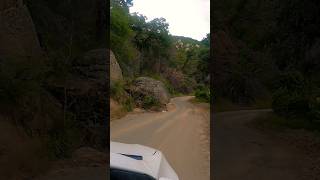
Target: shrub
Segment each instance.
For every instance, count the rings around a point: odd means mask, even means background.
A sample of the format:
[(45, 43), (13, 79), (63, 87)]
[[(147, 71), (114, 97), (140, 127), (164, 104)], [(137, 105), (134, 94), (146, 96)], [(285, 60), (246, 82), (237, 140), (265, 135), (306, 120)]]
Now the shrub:
[(119, 100), (123, 94), (124, 92), (124, 87), (123, 83), (119, 82), (115, 82), (111, 84), (110, 87), (110, 95), (117, 100)]
[(110, 96), (112, 96), (112, 98), (121, 104), (126, 111), (132, 111), (134, 106), (134, 102), (131, 96), (129, 96), (125, 89), (125, 85), (126, 86), (123, 82), (115, 82), (111, 84), (110, 89)]
[(130, 95), (122, 104), (125, 110), (128, 112), (132, 111), (134, 106), (134, 101), (132, 97)]
[(293, 116), (305, 116), (309, 113), (310, 109), (309, 106), (309, 102), (306, 91), (305, 87), (305, 83), (302, 74), (296, 71), (291, 71), (293, 72), (288, 72), (280, 75), (275, 83), (277, 88), (273, 94), (272, 108), (277, 114), (288, 117)]
[(308, 101), (303, 94), (296, 92), (290, 92), (289, 90), (285, 89), (279, 89), (274, 93), (273, 98), (272, 107), (275, 113), (276, 113), (283, 116), (302, 116), (309, 111), (308, 102)]
[(160, 107), (160, 104), (158, 100), (152, 96), (144, 96), (142, 103), (142, 107), (145, 109), (149, 109), (153, 107)]
[(209, 88), (205, 87), (198, 87), (200, 88), (196, 89), (195, 94), (195, 96), (198, 100), (203, 101), (209, 103), (210, 101), (210, 97), (211, 97)]
[(310, 111), (309, 116), (312, 120), (320, 122), (320, 97), (316, 97), (312, 99), (309, 104)]

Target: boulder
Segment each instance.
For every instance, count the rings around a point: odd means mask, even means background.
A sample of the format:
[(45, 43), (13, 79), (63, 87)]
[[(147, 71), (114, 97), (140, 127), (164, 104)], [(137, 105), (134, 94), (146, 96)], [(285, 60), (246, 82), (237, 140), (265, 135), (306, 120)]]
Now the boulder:
[(22, 2), (21, 0), (2, 0), (0, 4), (0, 57), (6, 59), (19, 59), (23, 60), (40, 59), (44, 58), (44, 54), (41, 48), (37, 35), (34, 24), (28, 9)]
[(121, 81), (123, 80), (122, 71), (113, 52), (111, 50), (110, 52), (110, 81), (111, 85), (112, 83), (117, 81)]
[(170, 100), (170, 97), (167, 90), (162, 82), (148, 77), (140, 77), (135, 80), (134, 81), (132, 86), (130, 89), (130, 90), (138, 105), (142, 103), (140, 102), (144, 100), (140, 98), (143, 98), (147, 96), (152, 97), (157, 100), (160, 104), (161, 106), (165, 106)]
[(81, 57), (74, 60), (72, 66), (73, 67), (69, 74), (65, 78), (66, 82), (53, 79), (48, 80), (48, 85), (47, 89), (59, 100), (61, 104), (67, 103), (67, 111), (72, 112), (75, 116), (77, 121), (80, 122), (87, 131), (85, 139), (86, 143), (97, 146), (101, 145), (102, 146), (97, 148), (105, 148), (107, 139), (106, 127), (109, 119), (106, 108), (108, 107), (109, 100), (108, 99), (108, 75), (107, 67), (108, 57), (107, 49), (95, 49), (87, 52)]

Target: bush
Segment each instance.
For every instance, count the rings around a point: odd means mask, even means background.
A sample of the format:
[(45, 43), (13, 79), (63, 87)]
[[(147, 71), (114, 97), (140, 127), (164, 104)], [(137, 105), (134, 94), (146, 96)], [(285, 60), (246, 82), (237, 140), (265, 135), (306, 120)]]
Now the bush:
[(310, 111), (309, 116), (312, 120), (320, 122), (320, 97), (316, 97), (312, 99), (309, 104)]
[(279, 114), (280, 115), (288, 117), (293, 116), (302, 116), (309, 112), (309, 108), (308, 101), (303, 94), (296, 92), (291, 92), (286, 89), (279, 89), (274, 93), (273, 98), (272, 107), (275, 113)]
[(273, 94), (272, 109), (273, 107), (274, 112), (280, 115), (288, 117), (297, 116), (305, 116), (309, 113), (310, 109), (309, 106), (309, 102), (305, 87), (305, 83), (302, 74), (296, 71), (291, 71), (293, 72), (288, 72), (280, 75), (275, 83), (277, 88)]
[(210, 97), (211, 97), (209, 88), (205, 87), (198, 87), (200, 88), (196, 89), (195, 94), (195, 96), (198, 100), (203, 101), (209, 103), (210, 103)]
[(115, 100), (121, 104), (126, 111), (132, 111), (134, 106), (134, 102), (131, 96), (129, 96), (125, 89), (125, 85), (126, 86), (123, 82), (116, 82), (112, 84), (111, 83), (110, 90), (110, 96)]
[(110, 87), (110, 94), (114, 99), (119, 100), (123, 95), (125, 93), (124, 88), (124, 84), (120, 82), (115, 82), (111, 84)]
[(130, 95), (122, 104), (125, 110), (128, 112), (132, 111), (134, 106), (134, 101), (132, 97)]
[(153, 107), (160, 107), (160, 104), (158, 100), (152, 96), (144, 96), (142, 103), (142, 107), (145, 109), (149, 109)]
[(291, 72), (287, 72), (283, 73), (276, 77), (276, 81), (275, 79), (274, 82), (273, 88), (275, 89), (279, 89), (281, 88), (297, 92), (297, 91), (301, 92), (303, 91), (306, 84), (303, 76), (299, 71), (289, 71)]

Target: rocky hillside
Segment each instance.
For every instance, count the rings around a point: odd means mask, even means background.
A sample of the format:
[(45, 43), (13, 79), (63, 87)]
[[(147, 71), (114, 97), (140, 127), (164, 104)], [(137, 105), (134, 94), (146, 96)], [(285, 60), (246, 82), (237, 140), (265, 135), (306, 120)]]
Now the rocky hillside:
[(167, 88), (164, 83), (158, 80), (154, 79), (150, 77), (138, 77), (129, 82), (129, 81), (126, 82), (122, 75), (122, 71), (113, 52), (111, 50), (110, 59), (110, 84), (111, 90), (110, 107), (111, 119), (119, 118), (124, 115), (127, 111), (131, 111), (134, 107), (149, 109), (158, 110), (166, 108), (166, 104), (170, 101), (170, 95)]
[[(8, 168), (0, 171), (7, 171), (5, 179), (31, 177), (46, 170), (52, 160), (68, 158), (80, 147), (87, 146), (105, 152), (107, 148), (107, 129), (108, 115), (105, 109), (108, 105), (107, 95), (108, 91), (108, 52), (104, 38), (106, 34), (105, 26), (106, 21), (105, 17), (106, 7), (103, 1), (97, 0), (93, 1), (89, 0), (80, 2), (74, 1), (32, 0), (2, 0), (0, 6), (0, 121), (12, 129), (11, 134), (22, 142), (20, 149), (25, 151), (14, 150), (18, 147), (11, 145), (6, 148), (1, 147), (0, 164), (13, 164)], [(2, 133), (1, 144), (8, 144), (7, 136)], [(8, 163), (7, 159), (15, 159), (15, 163)], [(36, 157), (31, 155), (36, 153), (40, 155)]]
[[(110, 47), (113, 52), (122, 71), (124, 82), (111, 85), (111, 97), (130, 110), (133, 105), (138, 107), (160, 109), (155, 106), (166, 107), (163, 101), (167, 102), (168, 97), (183, 94), (194, 94), (196, 90), (203, 94), (207, 94), (206, 99), (210, 96), (209, 89), (209, 45), (209, 33), (201, 42), (188, 37), (174, 36), (170, 35), (169, 30), (169, 25), (164, 18), (160, 17), (147, 21), (145, 16), (136, 13), (130, 14), (129, 9), (132, 5), (131, 1), (126, 2), (111, 0)], [(117, 67), (113, 67), (115, 71), (119, 71)]]

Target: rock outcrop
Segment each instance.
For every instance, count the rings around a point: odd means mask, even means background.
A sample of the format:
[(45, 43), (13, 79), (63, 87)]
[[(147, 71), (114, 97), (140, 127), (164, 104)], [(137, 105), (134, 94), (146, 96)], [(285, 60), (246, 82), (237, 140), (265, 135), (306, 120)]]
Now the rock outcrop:
[(117, 81), (122, 81), (123, 79), (122, 71), (113, 52), (111, 50), (110, 53), (110, 83), (112, 84)]
[(76, 119), (87, 131), (85, 139), (89, 143), (94, 143), (88, 145), (106, 145), (107, 135), (106, 129), (108, 121), (108, 117), (107, 110), (109, 101), (107, 96), (108, 90), (108, 56), (107, 49), (95, 49), (87, 52), (81, 57), (77, 58), (73, 61), (73, 68), (63, 82), (53, 79), (48, 82), (48, 90), (59, 100), (61, 104), (66, 104), (67, 108), (67, 111), (71, 112), (75, 115)]
[(106, 136), (106, 125), (108, 121), (108, 117), (106, 109), (108, 106), (108, 95), (107, 97), (108, 89), (108, 68), (107, 62), (108, 60), (108, 49), (95, 49), (91, 50), (84, 54), (83, 58), (79, 58), (75, 61), (74, 66), (75, 71), (70, 81), (70, 85), (72, 81), (76, 88), (71, 87), (70, 91), (70, 95), (71, 101), (75, 101), (77, 102), (70, 106), (70, 110), (74, 112), (78, 119), (87, 125), (92, 136), (87, 138), (92, 138), (95, 140), (88, 140), (100, 145), (107, 141)]
[(148, 77), (140, 77), (135, 80), (134, 81), (132, 86), (130, 89), (133, 96), (133, 97), (138, 105), (140, 105), (143, 101), (146, 96), (152, 97), (159, 102), (161, 106), (164, 106), (169, 102), (170, 98), (169, 94), (168, 94), (167, 90), (162, 82)]
[(107, 72), (107, 68), (108, 50), (106, 49), (95, 49), (89, 51), (85, 53), (83, 57), (77, 58), (73, 63), (76, 71), (80, 76), (78, 77), (81, 77), (86, 80), (101, 86), (107, 85), (107, 77), (108, 79)]
[(6, 59), (20, 59), (25, 60), (36, 59), (40, 59), (44, 55), (41, 48), (33, 22), (28, 9), (24, 4), (23, 6), (22, 0), (2, 0), (0, 3), (0, 57)]

